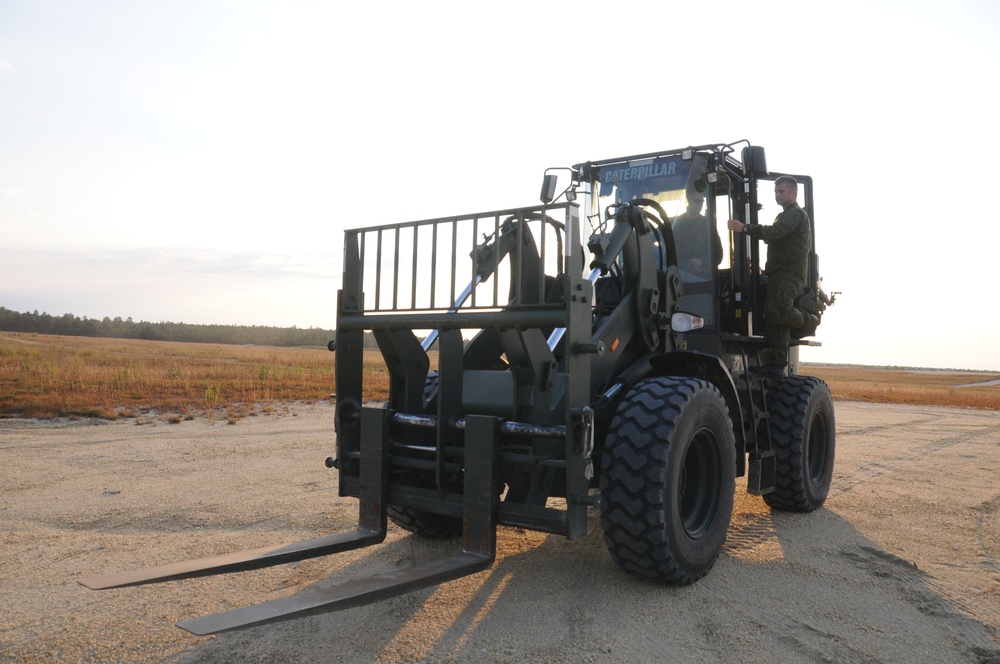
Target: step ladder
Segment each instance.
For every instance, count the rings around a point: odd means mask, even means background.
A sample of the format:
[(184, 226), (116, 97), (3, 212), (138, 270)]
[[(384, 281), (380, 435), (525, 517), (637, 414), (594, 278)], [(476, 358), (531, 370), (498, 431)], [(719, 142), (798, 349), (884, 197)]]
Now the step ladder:
[[(747, 443), (749, 462), (747, 481), (747, 492), (753, 495), (763, 495), (774, 491), (776, 487), (776, 458), (771, 442), (769, 413), (767, 407), (767, 387), (768, 379), (756, 375), (750, 372), (746, 350), (742, 348), (741, 353), (745, 372), (746, 392), (746, 400), (750, 410), (750, 425)], [(760, 367), (760, 350), (756, 350), (754, 358)]]

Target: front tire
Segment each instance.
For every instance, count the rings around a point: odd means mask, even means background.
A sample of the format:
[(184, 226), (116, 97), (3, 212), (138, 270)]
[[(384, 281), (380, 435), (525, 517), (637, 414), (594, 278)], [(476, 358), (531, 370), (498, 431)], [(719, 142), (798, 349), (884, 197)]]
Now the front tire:
[(418, 509), (393, 505), (387, 505), (388, 516), (394, 524), (418, 536), (431, 539), (453, 539), (462, 535), (463, 527), (462, 519), (434, 513)]
[(771, 444), (775, 454), (775, 491), (762, 496), (770, 507), (786, 511), (811, 512), (822, 506), (829, 494), (834, 463), (836, 434), (833, 402), (828, 386), (820, 378), (798, 375), (792, 375), (774, 384), (767, 393)]
[(688, 585), (705, 575), (714, 564), (722, 548), (731, 518), (735, 488), (735, 442), (732, 424), (725, 401), (717, 388), (705, 381), (690, 378), (658, 377), (639, 382), (623, 399), (610, 426), (601, 462), (602, 523), (606, 545), (613, 560), (634, 576), (665, 584)]
[[(390, 504), (387, 507), (388, 518), (397, 526), (418, 536), (433, 539), (453, 539), (462, 535), (463, 529), (463, 519), (418, 509)], [(423, 399), (425, 408), (429, 407), (435, 397), (439, 383), (439, 376), (437, 371), (430, 371), (426, 380), (423, 392)]]

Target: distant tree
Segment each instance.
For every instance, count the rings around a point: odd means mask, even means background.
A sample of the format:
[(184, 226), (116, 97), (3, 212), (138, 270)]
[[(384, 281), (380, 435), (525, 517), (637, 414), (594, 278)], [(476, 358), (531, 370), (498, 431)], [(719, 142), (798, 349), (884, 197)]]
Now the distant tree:
[[(144, 321), (135, 322), (130, 316), (124, 320), (120, 317), (96, 319), (80, 318), (70, 313), (55, 317), (44, 312), (20, 313), (0, 306), (0, 331), (99, 337), (191, 342), (291, 346), (325, 346), (329, 341), (337, 339), (335, 330), (314, 328), (220, 325), (200, 325), (163, 321), (156, 323)], [(374, 337), (366, 333), (365, 346), (375, 347)]]

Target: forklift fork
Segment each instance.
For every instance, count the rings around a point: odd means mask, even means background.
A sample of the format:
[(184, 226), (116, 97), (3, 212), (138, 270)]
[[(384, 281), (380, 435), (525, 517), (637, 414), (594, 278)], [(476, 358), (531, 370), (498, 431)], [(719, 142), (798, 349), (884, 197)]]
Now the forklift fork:
[[(425, 562), (416, 566), (326, 588), (309, 588), (288, 597), (215, 615), (180, 622), (176, 625), (196, 635), (205, 635), (276, 622), (368, 604), (472, 574), (490, 568), (495, 558), (498, 467), (496, 458), (498, 418), (469, 415), (466, 426), (466, 454), (462, 552), (449, 558)], [(359, 525), (356, 531), (327, 536), (286, 545), (273, 546), (104, 576), (83, 579), (78, 582), (91, 589), (104, 589), (250, 570), (313, 558), (381, 543), (387, 533), (388, 457), (388, 411), (380, 408), (361, 408), (362, 460), (360, 471)]]

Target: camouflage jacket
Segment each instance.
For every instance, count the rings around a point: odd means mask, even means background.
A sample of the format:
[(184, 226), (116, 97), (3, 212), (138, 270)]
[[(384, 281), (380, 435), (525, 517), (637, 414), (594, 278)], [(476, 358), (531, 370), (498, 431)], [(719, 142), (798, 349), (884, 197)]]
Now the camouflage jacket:
[(811, 227), (808, 214), (796, 203), (779, 214), (771, 225), (747, 225), (745, 231), (748, 235), (760, 238), (768, 245), (767, 260), (765, 271), (768, 275), (778, 275), (797, 278), (803, 284), (808, 278), (808, 258), (812, 244)]

